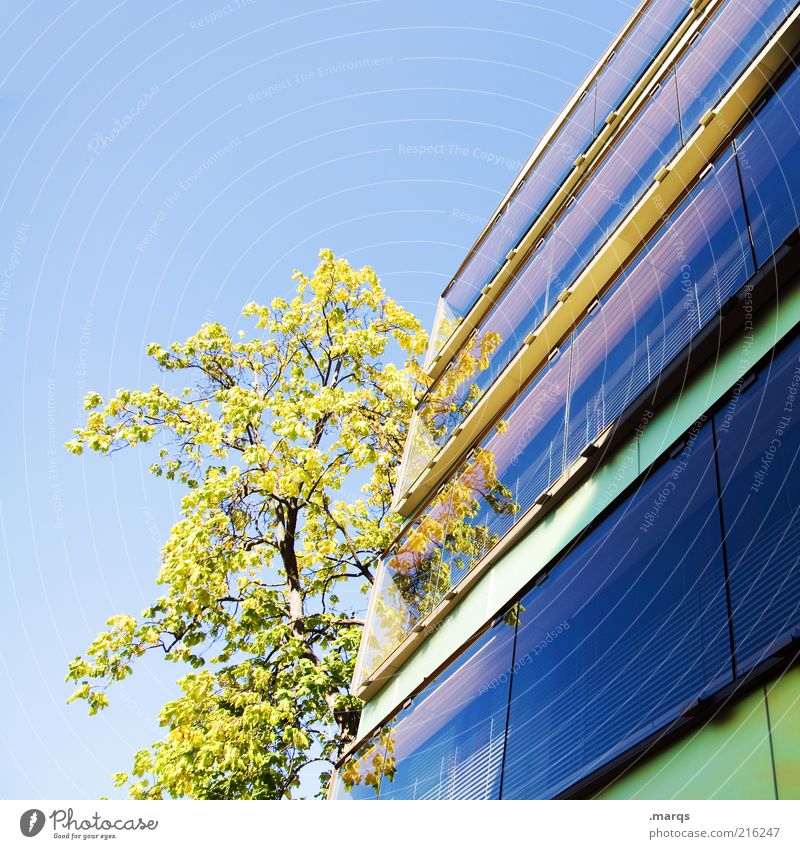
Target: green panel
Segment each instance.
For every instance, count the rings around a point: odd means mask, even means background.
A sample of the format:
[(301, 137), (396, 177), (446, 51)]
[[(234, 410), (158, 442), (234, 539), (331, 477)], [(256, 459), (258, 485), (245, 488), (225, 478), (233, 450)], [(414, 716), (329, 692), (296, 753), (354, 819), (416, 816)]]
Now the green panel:
[(767, 700), (771, 727), (778, 797), (782, 799), (800, 799), (800, 668), (794, 668), (767, 687)]
[(764, 688), (760, 688), (744, 699), (725, 709), (720, 715), (689, 735), (672, 744), (619, 778), (594, 797), (601, 799), (774, 799), (774, 780)]
[(752, 330), (740, 334), (718, 358), (699, 371), (682, 389), (675, 399), (658, 410), (639, 438), (622, 447), (488, 571), (382, 690), (364, 706), (359, 731), (359, 739), (385, 719), (493, 616), (523, 589), (526, 584), (609, 504), (718, 400), (763, 356), (800, 321), (800, 285), (781, 290), (780, 303), (764, 309), (756, 315)]

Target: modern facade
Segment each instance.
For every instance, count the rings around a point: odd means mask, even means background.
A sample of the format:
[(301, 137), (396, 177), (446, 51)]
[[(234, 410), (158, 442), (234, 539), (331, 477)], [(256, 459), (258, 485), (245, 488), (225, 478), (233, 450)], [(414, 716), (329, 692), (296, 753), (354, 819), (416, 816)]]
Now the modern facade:
[(800, 307), (800, 10), (789, 0), (645, 0), (552, 125), (441, 297), (426, 366), (431, 383), (412, 420), (394, 506), (407, 521), (378, 570), (352, 688), (365, 702), (356, 742), (339, 764), (330, 787), (333, 798), (800, 798)]

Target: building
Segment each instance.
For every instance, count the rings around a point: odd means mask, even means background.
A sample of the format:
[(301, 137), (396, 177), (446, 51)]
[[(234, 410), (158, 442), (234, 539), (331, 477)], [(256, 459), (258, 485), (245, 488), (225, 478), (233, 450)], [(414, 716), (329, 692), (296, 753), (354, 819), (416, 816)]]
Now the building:
[(800, 73), (795, 64), (800, 28), (796, 3), (773, 0), (645, 0), (543, 138), (441, 298), (426, 367), (433, 383), (412, 420), (394, 507), (408, 520), (377, 574), (352, 689), (365, 702), (357, 739), (336, 770), (330, 789), (334, 798), (800, 798), (800, 362)]

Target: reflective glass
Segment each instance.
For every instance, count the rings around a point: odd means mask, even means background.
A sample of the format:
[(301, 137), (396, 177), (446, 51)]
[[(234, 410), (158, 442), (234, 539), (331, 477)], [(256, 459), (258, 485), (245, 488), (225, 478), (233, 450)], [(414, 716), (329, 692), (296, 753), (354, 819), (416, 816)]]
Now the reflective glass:
[(618, 107), (632, 86), (689, 10), (688, 0), (654, 0), (608, 60), (595, 82), (584, 94), (542, 154), (534, 167), (493, 223), (444, 296), (431, 341), (436, 353), (477, 299), (481, 290), (496, 274), (509, 252), (529, 229), (573, 168), (575, 159), (586, 150), (601, 129), (608, 114)]
[(442, 561), (442, 546), (448, 524), (452, 486), (446, 484), (437, 495), (433, 502), (415, 521), (379, 567), (376, 582), (372, 589), (375, 599), (369, 622), (361, 641), (367, 641), (362, 649), (363, 672), (367, 676), (372, 673), (392, 650), (409, 634), (420, 619), (429, 613), (441, 595), (441, 585), (448, 582), (449, 571)]
[(800, 456), (800, 344), (796, 341), (760, 371), (756, 381), (719, 411), (715, 418), (726, 547), (728, 563), (737, 672), (742, 673), (774, 651), (776, 641), (800, 623)]
[(770, 258), (790, 233), (800, 225), (800, 126), (798, 122), (800, 114), (800, 73), (795, 71), (764, 107), (736, 142), (746, 202), (750, 220), (757, 261), (760, 265)]
[[(443, 445), (454, 429), (465, 417), (519, 350), (524, 339), (541, 321), (554, 304), (559, 294), (571, 284), (650, 184), (654, 173), (680, 146), (674, 75), (670, 76), (655, 94), (639, 117), (623, 136), (607, 159), (561, 217), (555, 227), (526, 262), (517, 279), (506, 291), (475, 331), (470, 345), (448, 368), (428, 400), (423, 401), (421, 416), (434, 444)], [(435, 414), (443, 395), (447, 411), (446, 418)], [(464, 362), (477, 364), (467, 370)]]
[(390, 728), (384, 778), (381, 785), (381, 799), (497, 799), (499, 793), (512, 658), (515, 618), (513, 612), (503, 621), (489, 630), (400, 714)]
[(662, 467), (559, 563), (547, 579), (522, 600), (516, 644), (502, 798), (546, 798), (555, 795), (680, 714), (703, 692), (731, 680), (730, 650), (710, 426), (699, 432), (682, 456)]
[(455, 585), (483, 555), (489, 551), (511, 528), (519, 516), (532, 506), (537, 497), (562, 475), (564, 468), (564, 427), (569, 376), (569, 354), (568, 349), (548, 364), (496, 428), (494, 433), (474, 452), (465, 468), (457, 478), (453, 491), (451, 518), (443, 556), (449, 566), (451, 584)]
[(599, 77), (597, 87), (597, 125), (599, 129), (607, 116), (624, 98), (634, 83), (636, 83), (655, 55), (688, 12), (691, 4), (686, 0), (656, 0), (645, 11), (622, 43), (610, 58)]
[(388, 731), (383, 730), (367, 741), (334, 773), (331, 797), (336, 800), (369, 800), (378, 798), (384, 769)]
[(573, 355), (569, 410), (567, 464), (573, 462), (588, 444), (600, 435), (648, 385), (652, 383), (675, 356), (719, 310), (722, 303), (745, 283), (754, 270), (735, 161), (729, 153), (723, 157), (658, 233), (580, 329), (572, 347)]
[(682, 125), (687, 138), (698, 128), (700, 119), (707, 110), (715, 106), (721, 97), (731, 86), (795, 4), (784, 0), (728, 0), (714, 16), (678, 67), (678, 83)]

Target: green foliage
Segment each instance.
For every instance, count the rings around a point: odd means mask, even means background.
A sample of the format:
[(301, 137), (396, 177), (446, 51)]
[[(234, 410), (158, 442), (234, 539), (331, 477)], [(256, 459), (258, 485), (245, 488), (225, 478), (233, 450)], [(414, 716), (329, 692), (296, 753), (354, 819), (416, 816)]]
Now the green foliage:
[[(256, 335), (234, 340), (222, 325), (209, 322), (185, 342), (147, 348), (162, 370), (190, 384), (175, 395), (155, 385), (145, 391), (120, 390), (108, 401), (95, 392), (86, 396), (87, 420), (66, 447), (77, 455), (88, 449), (105, 454), (139, 443), (158, 443), (152, 473), (183, 484), (182, 514), (164, 546), (157, 582), (164, 590), (140, 616), (115, 615), (82, 656), (70, 662), (67, 679), (76, 685), (70, 700), (85, 700), (92, 714), (108, 705), (108, 686), (131, 674), (138, 659), (153, 651), (191, 668), (179, 681), (181, 696), (160, 711), (165, 737), (136, 755), (131, 771), (113, 777), (136, 798), (278, 798), (291, 796), (305, 767), (317, 761), (332, 763), (348, 742), (361, 705), (347, 693), (363, 623), (340, 603), (337, 593), (356, 583), (368, 588), (378, 558), (398, 531), (398, 519), (389, 512), (397, 467), (421, 376), (418, 361), (427, 339), (417, 320), (388, 297), (371, 267), (358, 270), (324, 250), (313, 277), (295, 272), (296, 295), (290, 302), (277, 298), (268, 306), (248, 304), (243, 313), (255, 321)], [(405, 353), (403, 368), (383, 362), (391, 344)], [(360, 497), (344, 499), (342, 489), (362, 483)]]

